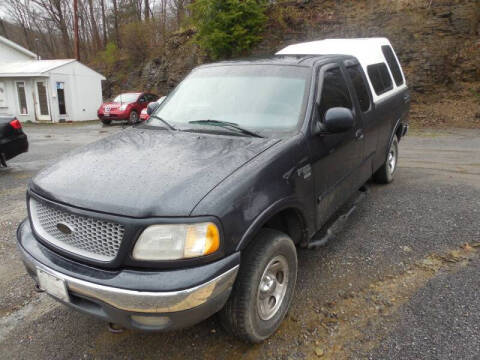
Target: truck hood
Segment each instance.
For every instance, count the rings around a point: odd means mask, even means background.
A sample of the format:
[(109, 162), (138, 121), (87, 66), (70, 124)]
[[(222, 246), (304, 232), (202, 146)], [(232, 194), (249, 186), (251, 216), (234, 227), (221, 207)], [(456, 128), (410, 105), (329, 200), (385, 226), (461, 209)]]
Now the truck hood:
[(188, 132), (172, 132), (164, 130), (143, 128), (130, 128), (116, 134), (78, 149), (64, 156), (55, 164), (39, 172), (30, 182), (30, 189), (38, 194), (55, 201), (90, 210), (139, 218), (159, 216), (188, 216), (196, 204), (219, 183), (244, 164), (279, 141), (275, 139), (192, 133)]

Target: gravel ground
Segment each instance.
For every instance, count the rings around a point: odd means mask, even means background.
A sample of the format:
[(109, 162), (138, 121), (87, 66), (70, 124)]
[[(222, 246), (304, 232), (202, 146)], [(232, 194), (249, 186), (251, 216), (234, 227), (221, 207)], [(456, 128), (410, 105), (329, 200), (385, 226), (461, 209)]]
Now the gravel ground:
[(424, 288), (420, 289), (400, 311), (397, 315), (399, 322), (382, 345), (372, 353), (371, 359), (413, 359), (417, 358), (428, 359), (478, 359), (480, 355), (480, 302), (478, 298), (478, 290), (480, 286), (480, 259), (476, 259), (468, 265), (452, 273), (443, 273), (430, 280)]
[(327, 359), (367, 358), (376, 359), (459, 359), (478, 358), (480, 344), (478, 282), (480, 248), (472, 246), (480, 242), (480, 130), (419, 131), (411, 134), (400, 143), (400, 162), (395, 181), (389, 186), (370, 184), (368, 194), (348, 220), (345, 227), (333, 242), (318, 250), (299, 250), (299, 277), (292, 309), (277, 334), (263, 344), (252, 346), (241, 343), (224, 332), (214, 317), (192, 328), (174, 332), (151, 334), (128, 331), (118, 334), (109, 333), (104, 322), (78, 313), (58, 304), (46, 295), (35, 293), (15, 248), (15, 231), (18, 224), (26, 215), (25, 190), (29, 179), (40, 169), (71, 149), (122, 129), (118, 126), (102, 127), (97, 124), (86, 125), (26, 126), (30, 141), (30, 152), (11, 160), (7, 169), (0, 170), (0, 357), (12, 359), (104, 359), (159, 358), (226, 359), (230, 358)]

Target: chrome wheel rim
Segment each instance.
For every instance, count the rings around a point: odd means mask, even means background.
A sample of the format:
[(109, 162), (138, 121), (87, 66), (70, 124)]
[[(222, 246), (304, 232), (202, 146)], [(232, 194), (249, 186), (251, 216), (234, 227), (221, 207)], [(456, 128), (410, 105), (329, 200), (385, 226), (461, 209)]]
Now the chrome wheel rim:
[(392, 144), (392, 147), (389, 152), (387, 161), (388, 167), (390, 174), (392, 174), (395, 170), (397, 160), (396, 157), (396, 152), (394, 147)]
[(287, 261), (285, 257), (281, 255), (275, 257), (269, 262), (264, 271), (259, 284), (257, 294), (257, 310), (259, 317), (263, 320), (269, 320), (277, 313), (284, 300), (289, 281), (289, 269)]
[(130, 116), (131, 123), (132, 122), (136, 122), (137, 118), (137, 114), (134, 112), (132, 112)]

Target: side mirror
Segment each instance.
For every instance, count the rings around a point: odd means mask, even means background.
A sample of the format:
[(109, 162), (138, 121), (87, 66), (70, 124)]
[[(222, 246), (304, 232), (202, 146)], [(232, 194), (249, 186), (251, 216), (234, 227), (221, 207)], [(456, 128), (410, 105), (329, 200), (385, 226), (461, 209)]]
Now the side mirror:
[(354, 117), (351, 109), (340, 107), (329, 108), (325, 114), (324, 121), (324, 130), (330, 133), (340, 133), (348, 131), (354, 127)]
[(147, 114), (150, 115), (160, 106), (160, 103), (156, 102), (150, 102), (147, 107)]

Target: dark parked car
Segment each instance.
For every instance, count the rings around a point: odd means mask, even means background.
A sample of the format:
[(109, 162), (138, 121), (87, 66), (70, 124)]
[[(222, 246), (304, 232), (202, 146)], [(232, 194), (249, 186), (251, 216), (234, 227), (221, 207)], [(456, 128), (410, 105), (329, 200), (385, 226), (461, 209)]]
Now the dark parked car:
[(20, 154), (28, 151), (28, 140), (26, 135), (23, 131), (22, 126), (19, 120), (12, 116), (0, 116), (0, 166), (7, 167), (6, 161)]
[[(250, 342), (260, 342), (274, 333), (287, 313), (293, 296), (297, 274), (297, 246), (307, 246), (336, 210), (371, 177), (382, 183), (391, 183), (396, 171), (399, 141), (406, 132), (409, 106), (409, 94), (398, 61), (388, 65), (378, 43), (378, 57), (370, 56), (376, 62), (373, 69), (349, 55), (300, 55), (276, 57), (262, 60), (224, 62), (197, 67), (160, 105), (150, 104), (150, 120), (80, 149), (40, 172), (30, 183), (27, 195), (29, 217), (18, 227), (18, 243), (27, 269), (40, 288), (72, 308), (130, 328), (145, 330), (176, 329), (194, 324), (218, 312), (225, 327), (236, 335)], [(397, 83), (391, 78), (397, 69), (401, 73)]]
[(143, 109), (147, 107), (148, 103), (158, 100), (158, 95), (147, 93), (124, 93), (117, 96), (110, 102), (106, 102), (101, 105), (97, 112), (98, 118), (105, 124), (110, 124), (112, 120), (127, 120), (129, 124), (134, 124), (138, 122), (140, 118), (140, 114)]

